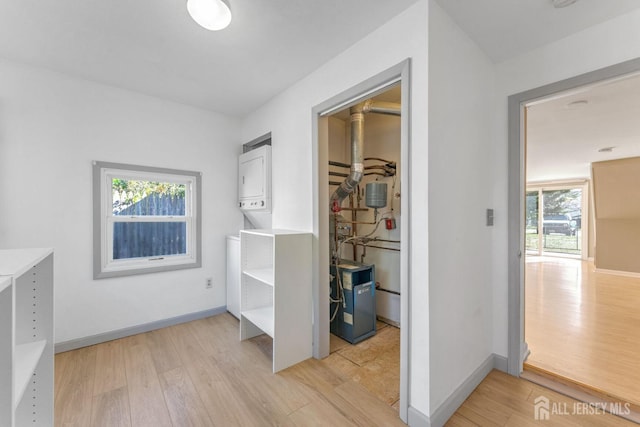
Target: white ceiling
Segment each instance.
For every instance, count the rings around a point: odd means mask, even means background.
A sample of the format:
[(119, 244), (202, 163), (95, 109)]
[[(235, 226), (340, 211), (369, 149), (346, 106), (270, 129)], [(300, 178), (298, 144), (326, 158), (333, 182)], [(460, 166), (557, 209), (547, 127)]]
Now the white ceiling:
[[(640, 156), (640, 75), (603, 83), (529, 106), (527, 116), (527, 182), (588, 178), (590, 174), (590, 166), (592, 162), (622, 158)], [(611, 153), (597, 151), (604, 147), (615, 147)], [(588, 103), (576, 106), (568, 105), (576, 101), (588, 101)]]
[[(590, 162), (640, 155), (640, 77), (629, 80), (600, 85), (576, 94), (572, 94), (532, 106), (528, 113), (527, 158), (527, 182), (539, 181), (580, 179), (590, 177)], [(560, 9), (553, 8), (551, 0), (436, 0), (452, 18), (480, 47), (496, 63), (509, 59), (630, 11), (640, 8), (640, 0), (579, 0), (572, 6)], [(584, 99), (590, 101), (584, 108), (574, 109), (566, 107), (569, 102)], [(598, 149), (609, 146), (617, 147), (610, 153), (599, 153)]]
[(552, 6), (552, 0), (436, 0), (458, 25), (466, 31), (494, 62), (500, 62), (567, 36), (589, 27), (629, 12), (640, 7), (640, 0), (581, 0), (567, 8), (557, 9)]
[(233, 19), (231, 25), (223, 31), (213, 32), (202, 29), (190, 19), (186, 9), (186, 0), (60, 0), (52, 1), (30, 0), (0, 1), (0, 57), (62, 72), (70, 75), (232, 115), (242, 115), (252, 111), (417, 1), (407, 0), (231, 0)]
[[(28, 0), (10, 1), (0, 1), (0, 57), (54, 70), (78, 77), (228, 114), (241, 116), (252, 111), (418, 0), (230, 0), (234, 16), (230, 27), (220, 32), (210, 32), (199, 27), (188, 16), (185, 0), (160, 1), (154, 0), (67, 0), (45, 1)], [(633, 117), (640, 117), (640, 83), (635, 79), (618, 85), (603, 85), (577, 97), (587, 96), (591, 103), (581, 110), (568, 110), (565, 105), (572, 99), (559, 99), (531, 107), (529, 119), (529, 180), (562, 179), (588, 176), (588, 164), (592, 161), (640, 154), (640, 131), (633, 123)], [(436, 0), (496, 63), (640, 7), (639, 0), (581, 0), (566, 9), (554, 9), (549, 0)], [(596, 153), (602, 146), (616, 146), (611, 154)]]

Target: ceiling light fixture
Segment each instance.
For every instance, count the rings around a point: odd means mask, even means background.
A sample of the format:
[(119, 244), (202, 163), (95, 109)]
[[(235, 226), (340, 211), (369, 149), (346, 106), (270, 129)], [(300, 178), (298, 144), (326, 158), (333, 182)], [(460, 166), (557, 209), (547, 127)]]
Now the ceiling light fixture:
[(187, 9), (190, 15), (196, 23), (208, 30), (215, 31), (226, 28), (230, 23), (232, 18), (230, 9), (227, 0), (187, 0)]
[(598, 150), (598, 152), (604, 153), (608, 153), (613, 151), (615, 147), (611, 146), (613, 147), (605, 147)]
[(554, 7), (557, 8), (563, 8), (571, 5), (575, 3), (576, 3), (577, 0), (553, 0), (552, 2)]

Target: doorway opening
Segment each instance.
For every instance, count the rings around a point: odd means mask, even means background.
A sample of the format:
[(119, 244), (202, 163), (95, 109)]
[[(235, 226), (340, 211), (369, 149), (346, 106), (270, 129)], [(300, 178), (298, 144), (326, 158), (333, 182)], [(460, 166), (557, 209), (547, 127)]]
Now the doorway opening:
[(314, 358), (328, 358), (336, 367), (360, 378), (363, 386), (398, 410), (400, 418), (406, 423), (408, 415), (408, 386), (409, 370), (408, 355), (410, 326), (409, 319), (409, 200), (401, 194), (409, 194), (409, 61), (407, 60), (330, 99), (314, 108), (314, 232), (318, 238), (314, 251)]
[(399, 408), (400, 364), (400, 321), (401, 191), (401, 146), (400, 142), (401, 98), (401, 84), (396, 84), (380, 94), (329, 115), (329, 169), (327, 177), (330, 190), (329, 234), (331, 287), (330, 306), (330, 358), (348, 376), (362, 385), (392, 407)]
[[(634, 60), (510, 97), (510, 175), (519, 177), (518, 183), (510, 187), (510, 247), (519, 250), (510, 261), (510, 306), (509, 371), (513, 374), (534, 374), (591, 393), (608, 402), (630, 403), (637, 408), (640, 401), (640, 376), (634, 377), (640, 358), (640, 333), (630, 325), (638, 320), (636, 307), (640, 302), (640, 273), (599, 269), (606, 257), (602, 254), (609, 252), (604, 244), (609, 224), (625, 216), (624, 222), (640, 220), (640, 216), (631, 213), (610, 215), (602, 206), (605, 199), (611, 204), (611, 194), (600, 184), (625, 181), (594, 172), (612, 164), (615, 171), (619, 162), (626, 164), (640, 155), (640, 147), (635, 141), (640, 133), (634, 118), (640, 108), (633, 91), (640, 94), (640, 60)], [(573, 127), (578, 139), (566, 135), (555, 135), (535, 129), (542, 123), (560, 133), (562, 126)], [(628, 205), (624, 191), (618, 191), (616, 205)], [(532, 116), (532, 105), (546, 120)], [(626, 245), (623, 231), (617, 234), (621, 245)], [(545, 136), (544, 140), (535, 140), (534, 133)], [(626, 126), (620, 121), (631, 118)], [(632, 226), (627, 234), (634, 235)]]

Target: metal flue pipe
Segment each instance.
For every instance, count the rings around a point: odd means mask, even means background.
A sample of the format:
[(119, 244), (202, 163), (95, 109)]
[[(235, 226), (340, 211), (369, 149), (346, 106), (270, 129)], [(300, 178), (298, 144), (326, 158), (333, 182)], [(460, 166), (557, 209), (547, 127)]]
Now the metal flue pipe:
[(397, 103), (367, 100), (350, 108), (351, 120), (351, 159), (350, 174), (334, 192), (330, 199), (330, 208), (332, 212), (336, 213), (340, 211), (340, 206), (343, 200), (350, 194), (356, 190), (364, 175), (364, 114), (369, 113), (374, 113), (401, 116), (401, 105)]
[(351, 161), (350, 174), (334, 192), (330, 199), (330, 207), (333, 212), (339, 212), (342, 201), (350, 194), (354, 192), (364, 175), (364, 114), (363, 109), (366, 103), (360, 103), (350, 108), (351, 120)]
[(373, 101), (369, 100), (364, 103), (363, 110), (364, 113), (374, 113), (399, 116), (401, 115), (401, 104), (397, 103), (380, 101)]

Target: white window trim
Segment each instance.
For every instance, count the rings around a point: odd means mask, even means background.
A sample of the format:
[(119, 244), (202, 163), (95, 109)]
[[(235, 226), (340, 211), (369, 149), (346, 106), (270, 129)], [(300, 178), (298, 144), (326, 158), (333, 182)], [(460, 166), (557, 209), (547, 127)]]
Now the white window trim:
[[(93, 165), (94, 248), (94, 279), (142, 274), (180, 269), (201, 267), (201, 173), (181, 170), (95, 161)], [(164, 181), (185, 184), (186, 188), (185, 199), (185, 216), (155, 216), (149, 217), (113, 216), (112, 181), (113, 177), (153, 181)], [(187, 238), (186, 254), (123, 259), (113, 259), (113, 225), (117, 222), (186, 222)]]

